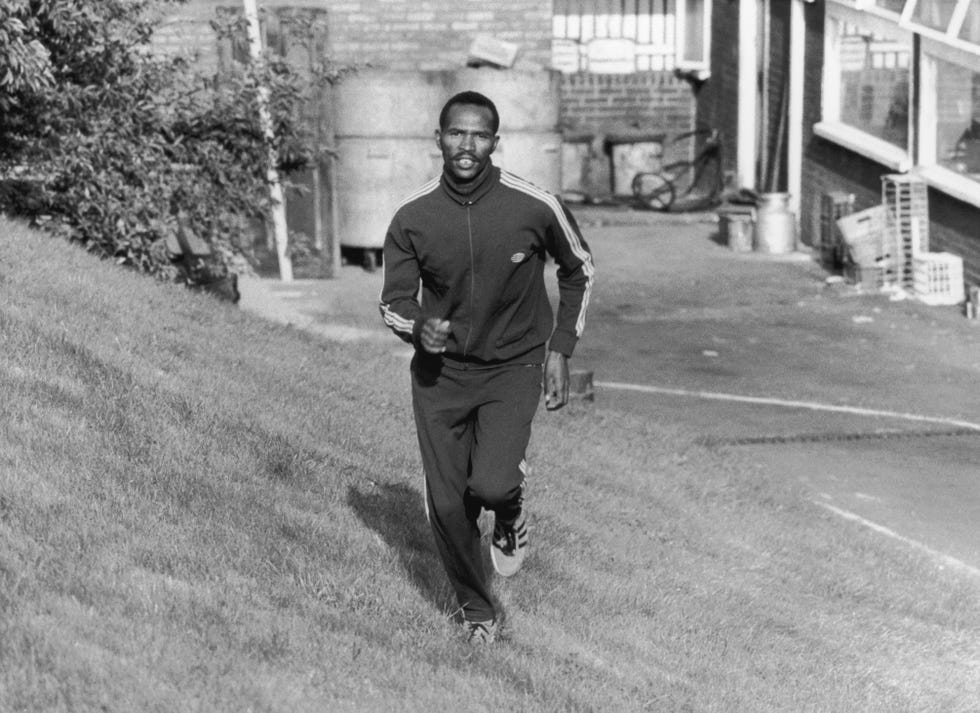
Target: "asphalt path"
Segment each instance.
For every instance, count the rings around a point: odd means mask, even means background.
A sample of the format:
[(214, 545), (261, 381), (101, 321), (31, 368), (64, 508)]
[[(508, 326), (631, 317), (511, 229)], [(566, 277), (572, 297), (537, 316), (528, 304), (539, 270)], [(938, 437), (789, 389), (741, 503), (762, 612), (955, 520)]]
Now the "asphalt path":
[(576, 367), (593, 371), (598, 404), (681, 424), (709, 441), (744, 451), (770, 478), (795, 478), (814, 501), (835, 513), (980, 576), (980, 324), (963, 317), (957, 307), (934, 307), (880, 293), (868, 294), (834, 280), (804, 252), (778, 256), (733, 252), (720, 242), (714, 216), (644, 216), (584, 211), (580, 218), (595, 254), (599, 274), (585, 338), (575, 356)]
[[(591, 208), (575, 211), (596, 258), (598, 276), (584, 336), (573, 359), (573, 367), (594, 373), (596, 405), (679, 424), (705, 441), (741, 451), (772, 479), (795, 479), (811, 499), (837, 515), (980, 576), (980, 322), (965, 319), (956, 307), (934, 307), (833, 282), (807, 251), (777, 256), (734, 252), (720, 243), (714, 215), (673, 215)], [(335, 279), (284, 284), (274, 280), (242, 280), (242, 307), (339, 341), (386, 340), (395, 349), (406, 349), (381, 326), (376, 307), (382, 276), (347, 265)]]

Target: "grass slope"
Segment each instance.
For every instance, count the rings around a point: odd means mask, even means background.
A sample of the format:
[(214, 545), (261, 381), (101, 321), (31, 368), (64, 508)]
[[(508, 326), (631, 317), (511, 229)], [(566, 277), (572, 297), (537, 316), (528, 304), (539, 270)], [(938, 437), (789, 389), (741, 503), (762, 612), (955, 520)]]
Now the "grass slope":
[(783, 484), (768, 482), (734, 454), (704, 447), (667, 424), (639, 422), (581, 403), (537, 419), (532, 446), (532, 557), (521, 577), (495, 584), (509, 621), (503, 642), (486, 652), (467, 649), (451, 617), (453, 605), (425, 523), (404, 353), (393, 336), (390, 347), (333, 344), (257, 320), (234, 307), (136, 276), (0, 217), (0, 711), (814, 711), (951, 712), (980, 710), (980, 585), (877, 536), (831, 518)]

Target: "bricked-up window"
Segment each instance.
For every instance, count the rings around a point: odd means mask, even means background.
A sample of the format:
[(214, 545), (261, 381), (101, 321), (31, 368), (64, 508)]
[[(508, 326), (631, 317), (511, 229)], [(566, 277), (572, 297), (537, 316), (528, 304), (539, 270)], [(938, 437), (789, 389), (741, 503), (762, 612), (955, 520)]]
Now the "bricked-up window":
[(552, 61), (554, 68), (567, 73), (624, 74), (647, 71), (668, 70), (676, 68), (708, 69), (707, 50), (709, 46), (710, 0), (554, 0)]

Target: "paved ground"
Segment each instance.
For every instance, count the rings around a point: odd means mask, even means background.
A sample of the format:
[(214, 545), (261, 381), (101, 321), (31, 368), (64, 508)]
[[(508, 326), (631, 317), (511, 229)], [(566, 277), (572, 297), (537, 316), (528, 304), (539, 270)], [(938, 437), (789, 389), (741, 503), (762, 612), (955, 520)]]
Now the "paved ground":
[[(572, 366), (594, 372), (597, 400), (606, 407), (680, 421), (710, 438), (747, 450), (773, 478), (796, 478), (805, 484), (814, 499), (843, 517), (858, 517), (867, 525), (980, 572), (980, 365), (980, 322), (965, 319), (957, 307), (935, 307), (827, 282), (828, 275), (804, 252), (778, 256), (734, 252), (719, 243), (714, 215), (669, 216), (608, 209), (583, 209), (576, 212), (596, 257), (599, 277), (584, 338)], [(335, 280), (282, 282), (243, 279), (242, 308), (342, 341), (383, 339), (395, 349), (406, 349), (381, 326), (376, 307), (382, 276), (348, 265)]]

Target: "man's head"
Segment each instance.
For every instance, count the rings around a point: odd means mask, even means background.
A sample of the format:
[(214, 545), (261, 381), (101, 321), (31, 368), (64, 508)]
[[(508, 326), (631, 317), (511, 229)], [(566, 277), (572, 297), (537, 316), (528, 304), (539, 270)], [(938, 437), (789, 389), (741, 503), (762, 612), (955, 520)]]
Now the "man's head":
[(443, 156), (445, 170), (458, 182), (463, 183), (471, 181), (483, 171), (497, 145), (498, 139), (499, 116), (493, 102), (478, 92), (466, 91), (454, 96), (446, 103), (440, 115), (439, 128), (435, 133), (436, 142)]
[(455, 95), (448, 100), (442, 109), (439, 119), (439, 125), (440, 129), (445, 129), (447, 124), (450, 110), (453, 106), (461, 104), (482, 107), (486, 108), (490, 112), (492, 124), (491, 125), (492, 132), (496, 135), (499, 129), (499, 123), (500, 123), (498, 111), (495, 105), (489, 98), (482, 94), (474, 91), (464, 91)]

